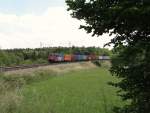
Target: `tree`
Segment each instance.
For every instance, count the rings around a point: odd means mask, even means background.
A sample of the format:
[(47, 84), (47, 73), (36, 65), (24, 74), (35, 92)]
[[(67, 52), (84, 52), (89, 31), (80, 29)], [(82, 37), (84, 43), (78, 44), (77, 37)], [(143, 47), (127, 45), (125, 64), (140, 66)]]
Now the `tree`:
[(73, 12), (70, 14), (75, 18), (85, 21), (85, 24), (79, 27), (85, 29), (87, 33), (91, 33), (98, 36), (104, 33), (109, 33), (110, 35), (115, 34), (115, 38), (113, 38), (109, 44), (114, 44), (114, 50), (116, 54), (112, 61), (112, 66), (111, 71), (113, 75), (115, 75), (121, 79), (120, 83), (113, 84), (113, 85), (122, 89), (119, 93), (123, 100), (129, 100), (127, 105), (122, 108), (118, 108), (117, 111), (119, 113), (150, 113), (150, 56), (150, 4), (150, 0), (66, 0), (67, 5), (69, 6), (68, 10)]

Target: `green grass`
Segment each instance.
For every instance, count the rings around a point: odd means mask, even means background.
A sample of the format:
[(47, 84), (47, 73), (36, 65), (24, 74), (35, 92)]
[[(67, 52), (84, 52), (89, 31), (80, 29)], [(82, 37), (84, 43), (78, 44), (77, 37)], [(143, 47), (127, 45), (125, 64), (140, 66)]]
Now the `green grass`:
[(15, 112), (16, 113), (112, 113), (112, 107), (115, 105), (121, 105), (121, 101), (119, 99), (116, 95), (116, 89), (113, 87), (108, 85), (107, 83), (111, 81), (116, 81), (116, 79), (111, 76), (109, 72), (105, 69), (96, 68), (94, 69), (75, 71), (69, 72), (60, 76), (52, 77), (48, 78), (45, 80), (40, 81), (29, 84), (24, 87), (22, 91), (23, 95), (23, 100), (21, 104)]

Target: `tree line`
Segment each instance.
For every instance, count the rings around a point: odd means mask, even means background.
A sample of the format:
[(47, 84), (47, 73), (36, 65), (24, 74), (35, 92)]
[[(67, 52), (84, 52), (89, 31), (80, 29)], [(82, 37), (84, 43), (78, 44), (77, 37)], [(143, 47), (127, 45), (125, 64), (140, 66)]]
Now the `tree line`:
[(82, 54), (92, 53), (98, 55), (111, 55), (111, 51), (107, 49), (96, 47), (76, 47), (72, 46), (74, 47), (52, 47), (44, 48), (28, 49), (30, 48), (24, 49), (10, 49), (0, 50), (0, 66), (9, 66), (20, 65), (35, 64), (48, 63), (48, 55), (52, 53), (58, 53), (69, 54), (73, 54), (77, 53)]

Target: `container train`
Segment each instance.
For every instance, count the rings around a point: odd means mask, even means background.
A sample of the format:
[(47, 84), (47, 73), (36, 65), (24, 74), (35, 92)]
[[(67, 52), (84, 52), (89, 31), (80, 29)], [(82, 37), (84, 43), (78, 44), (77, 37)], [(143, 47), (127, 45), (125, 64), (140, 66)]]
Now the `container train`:
[(53, 53), (48, 56), (48, 60), (50, 63), (59, 62), (68, 62), (83, 61), (98, 60), (110, 60), (110, 57), (105, 55), (101, 55), (89, 54), (65, 54), (57, 53)]

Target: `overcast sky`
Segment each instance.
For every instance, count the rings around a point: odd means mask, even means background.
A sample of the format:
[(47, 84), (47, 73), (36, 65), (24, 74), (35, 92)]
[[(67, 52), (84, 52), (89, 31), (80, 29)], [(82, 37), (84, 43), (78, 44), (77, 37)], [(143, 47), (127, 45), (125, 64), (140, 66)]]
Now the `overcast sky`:
[(77, 20), (70, 17), (69, 12), (66, 11), (67, 7), (64, 0), (0, 0), (0, 48), (4, 49), (9, 48), (36, 48), (40, 47), (61, 46), (70, 46), (74, 45), (75, 46), (96, 46), (103, 47), (103, 45), (107, 42), (109, 42), (110, 38), (108, 35), (104, 35), (100, 37), (91, 37), (91, 35), (86, 33), (84, 30), (80, 30), (78, 29), (81, 22)]

